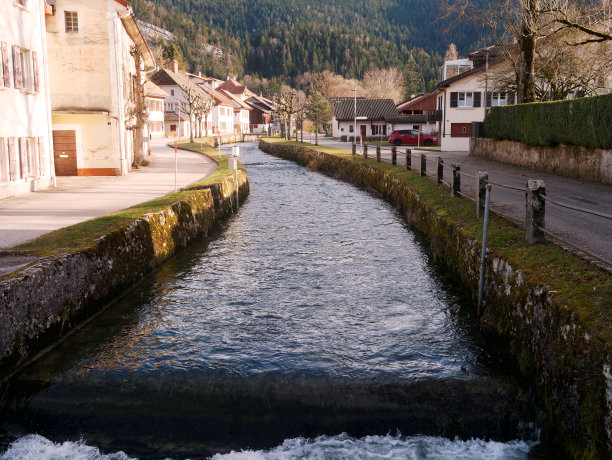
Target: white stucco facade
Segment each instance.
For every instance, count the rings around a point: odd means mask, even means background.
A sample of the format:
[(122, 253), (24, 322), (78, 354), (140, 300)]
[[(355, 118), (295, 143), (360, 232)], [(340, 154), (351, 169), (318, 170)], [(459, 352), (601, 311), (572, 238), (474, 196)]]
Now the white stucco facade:
[(46, 188), (54, 184), (54, 170), (53, 166), (49, 88), (47, 61), (44, 2), (32, 0), (26, 1), (7, 0), (0, 4), (0, 198), (3, 198)]

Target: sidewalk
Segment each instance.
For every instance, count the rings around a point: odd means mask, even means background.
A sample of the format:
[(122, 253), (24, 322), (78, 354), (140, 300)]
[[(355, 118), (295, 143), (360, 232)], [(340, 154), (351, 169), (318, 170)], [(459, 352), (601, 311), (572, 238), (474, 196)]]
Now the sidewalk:
[[(131, 171), (127, 176), (83, 177), (57, 177), (57, 187), (49, 189), (0, 200), (0, 250), (9, 248), (36, 238), (45, 233), (141, 203), (174, 191), (174, 149), (167, 146), (168, 139), (153, 139), (151, 145), (151, 156), (147, 157), (150, 162), (150, 166)], [(217, 168), (216, 162), (196, 153), (178, 150), (177, 188), (179, 188), (212, 174)]]
[[(444, 162), (444, 180), (449, 184), (451, 180), (451, 165), (455, 163), (460, 164), (462, 173), (477, 176), (478, 171), (489, 171), (489, 180), (524, 189), (529, 179), (539, 179), (545, 182), (546, 194), (550, 199), (576, 207), (595, 211), (612, 216), (612, 186), (563, 177), (544, 172), (468, 156), (468, 152), (444, 152), (425, 150), (417, 150), (413, 147), (408, 147), (413, 149), (412, 167), (415, 171), (419, 165), (417, 155), (424, 153), (427, 157), (427, 170), (428, 176), (436, 174), (436, 157), (441, 157)], [(612, 270), (612, 220), (571, 210), (548, 204), (546, 208), (546, 229), (576, 246), (583, 248), (604, 259), (609, 263), (608, 270)], [(493, 186), (491, 194), (491, 207), (517, 219), (525, 220), (525, 192)], [(476, 180), (462, 175), (461, 180), (462, 193), (474, 198), (476, 187)], [(319, 144), (348, 150), (352, 147), (350, 142), (343, 142), (327, 137), (319, 136)], [(404, 167), (406, 146), (398, 147), (398, 164)], [(382, 160), (390, 163), (390, 146), (382, 151)], [(376, 153), (375, 149), (370, 149), (369, 156), (375, 159)], [(304, 141), (310, 141), (305, 135)]]

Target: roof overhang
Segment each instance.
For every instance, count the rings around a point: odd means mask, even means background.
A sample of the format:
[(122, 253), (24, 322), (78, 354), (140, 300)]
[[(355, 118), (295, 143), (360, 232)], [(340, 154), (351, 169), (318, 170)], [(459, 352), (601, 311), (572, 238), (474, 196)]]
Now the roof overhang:
[[(128, 34), (135, 44), (141, 54), (145, 68), (145, 70), (151, 70), (155, 68), (155, 61), (151, 52), (134, 18), (133, 13), (126, 1), (124, 7), (126, 5), (129, 9), (128, 15), (120, 16), (120, 18)], [(119, 3), (123, 5), (122, 1), (116, 0)]]

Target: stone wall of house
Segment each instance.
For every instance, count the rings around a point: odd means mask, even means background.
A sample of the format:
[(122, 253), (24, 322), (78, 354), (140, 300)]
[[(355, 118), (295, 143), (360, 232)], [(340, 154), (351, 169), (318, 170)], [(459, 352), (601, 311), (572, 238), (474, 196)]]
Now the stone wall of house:
[[(530, 283), (521, 268), (489, 252), (487, 261), (484, 291), (487, 303), (481, 318), (482, 326), (498, 335), (516, 358), (521, 371), (538, 389), (548, 411), (547, 433), (554, 433), (554, 442), (576, 458), (608, 458), (612, 447), (612, 377), (610, 373), (612, 358), (596, 335), (580, 322), (579, 313), (555, 302), (555, 295), (543, 284)], [(448, 218), (444, 210), (436, 210), (424, 200), (419, 191), (394, 175), (368, 164), (319, 152), (310, 148), (269, 143), (261, 140), (260, 148), (266, 152), (294, 161), (307, 167), (366, 188), (393, 204), (400, 210), (412, 228), (424, 235), (434, 259), (443, 265), (472, 293), (472, 297), (477, 297), (481, 248), (479, 242), (455, 222)]]
[(560, 145), (552, 147), (529, 146), (519, 142), (484, 138), (471, 138), (470, 143), (470, 156), (478, 157), (509, 164), (521, 166), (569, 177), (608, 184), (612, 184), (612, 150), (591, 149), (585, 147)]
[[(213, 228), (232, 212), (232, 199), (236, 192), (233, 179), (195, 190), (179, 201), (128, 223), (96, 239), (86, 248), (42, 258), (28, 267), (0, 280), (0, 375), (3, 379), (43, 348), (63, 337), (70, 330), (103, 309), (107, 303), (146, 274), (197, 239), (205, 238)], [(241, 202), (248, 193), (248, 180), (244, 170), (239, 170), (238, 179)]]

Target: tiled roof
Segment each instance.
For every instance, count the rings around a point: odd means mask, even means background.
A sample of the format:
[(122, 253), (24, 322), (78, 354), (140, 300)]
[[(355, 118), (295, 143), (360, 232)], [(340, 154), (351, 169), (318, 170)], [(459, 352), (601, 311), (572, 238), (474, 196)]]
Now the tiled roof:
[[(394, 101), (391, 99), (363, 99), (357, 98), (356, 103), (356, 116), (363, 119), (363, 117), (368, 120), (379, 120), (398, 115)], [(338, 121), (342, 121), (353, 120), (355, 115), (355, 102), (354, 98), (337, 98), (332, 104), (334, 116)]]
[(228, 91), (221, 88), (217, 88), (217, 91), (224, 94), (230, 99), (234, 101), (235, 105), (239, 106), (241, 109), (248, 110), (252, 110), (252, 108), (247, 104), (242, 101), (239, 96), (233, 94)]
[(160, 98), (167, 98), (169, 95), (157, 85), (151, 81), (147, 80), (144, 85), (145, 96), (149, 97)]
[(248, 97), (249, 96), (255, 96), (246, 86), (239, 83), (235, 80), (231, 78), (229, 78), (216, 88), (221, 89), (229, 92), (235, 95), (239, 95), (243, 94)]
[(216, 90), (213, 90), (203, 85), (198, 86), (209, 95), (214, 98), (217, 104), (230, 107), (235, 107), (235, 102), (226, 95)]

